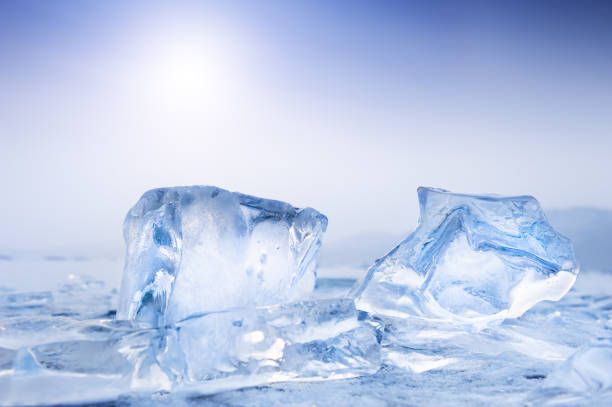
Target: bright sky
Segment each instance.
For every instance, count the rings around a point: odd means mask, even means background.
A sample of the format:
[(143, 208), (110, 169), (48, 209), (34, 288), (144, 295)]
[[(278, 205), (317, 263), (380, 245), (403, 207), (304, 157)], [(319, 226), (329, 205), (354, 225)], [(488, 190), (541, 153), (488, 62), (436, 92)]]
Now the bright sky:
[(609, 4), (591, 2), (379, 2), (217, 2), (93, 1), (75, 2), (5, 1), (0, 4), (0, 181), (4, 188), (1, 201), (0, 253), (26, 250), (109, 255), (123, 252), (121, 225), (125, 213), (146, 189), (162, 186), (204, 184), (313, 207), (330, 217), (328, 241), (371, 230), (402, 234), (412, 229), (417, 218), (416, 186), (425, 185), (472, 193), (533, 194), (547, 207), (588, 206), (612, 208), (612, 13)]

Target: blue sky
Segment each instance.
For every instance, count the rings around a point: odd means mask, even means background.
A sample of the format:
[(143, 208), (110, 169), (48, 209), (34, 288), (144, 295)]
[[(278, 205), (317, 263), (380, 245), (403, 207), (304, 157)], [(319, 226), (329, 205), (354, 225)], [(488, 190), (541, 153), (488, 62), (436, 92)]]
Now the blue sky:
[(612, 7), (605, 2), (362, 2), (356, 1), (304, 2), (4, 1), (0, 5), (0, 175), (5, 192), (0, 207), (3, 218), (0, 251), (38, 250), (116, 253), (122, 251), (121, 224), (125, 212), (147, 188), (173, 185), (208, 184), (319, 209), (330, 217), (329, 241), (373, 229), (399, 234), (412, 229), (418, 215), (415, 189), (422, 184), (463, 192), (535, 195), (545, 207), (593, 206), (611, 209), (612, 90)]

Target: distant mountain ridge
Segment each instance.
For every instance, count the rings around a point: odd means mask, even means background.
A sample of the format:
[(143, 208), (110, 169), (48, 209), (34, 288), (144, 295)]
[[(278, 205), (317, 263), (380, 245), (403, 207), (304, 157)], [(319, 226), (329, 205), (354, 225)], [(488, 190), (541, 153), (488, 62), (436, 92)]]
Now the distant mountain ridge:
[(583, 207), (547, 210), (546, 215), (554, 228), (572, 240), (578, 261), (582, 270), (596, 270), (612, 272), (612, 210)]
[(373, 264), (375, 260), (385, 255), (405, 238), (413, 230), (407, 230), (405, 234), (401, 235), (379, 231), (363, 232), (338, 241), (328, 242), (324, 241), (320, 253), (319, 262), (321, 266), (325, 267), (348, 266), (360, 268), (366, 268)]

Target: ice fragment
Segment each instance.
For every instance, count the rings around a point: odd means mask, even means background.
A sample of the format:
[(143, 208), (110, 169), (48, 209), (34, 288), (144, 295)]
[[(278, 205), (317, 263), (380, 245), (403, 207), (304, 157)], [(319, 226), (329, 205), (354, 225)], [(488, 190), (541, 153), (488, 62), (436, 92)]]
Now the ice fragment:
[(128, 214), (124, 223), (124, 237), (128, 245), (117, 319), (145, 321), (157, 326), (179, 321), (193, 314), (224, 310), (236, 307), (271, 305), (306, 298), (314, 288), (316, 261), (321, 237), (327, 226), (327, 218), (312, 208), (298, 209), (284, 202), (258, 198), (209, 186), (194, 186), (155, 189), (145, 193)]
[(578, 270), (570, 241), (555, 231), (547, 221), (538, 202), (531, 196), (501, 197), (456, 194), (440, 189), (420, 187), (418, 191), (420, 207), (420, 218), (418, 228), (393, 250), (374, 264), (352, 292), (359, 309), (378, 314), (398, 317), (415, 316), (480, 324), (493, 320), (520, 316), (539, 301), (560, 299), (571, 287), (575, 280)]
[[(233, 376), (239, 381), (246, 376), (268, 376), (272, 380), (337, 378), (342, 377), (352, 377), (376, 372), (380, 363), (379, 331), (381, 326), (358, 318), (358, 314), (351, 299), (337, 299), (300, 302), (253, 309), (241, 309), (210, 314), (189, 319), (178, 324), (172, 344), (177, 348), (165, 346), (162, 353), (171, 352), (175, 355), (184, 355), (184, 383), (195, 383), (221, 379)], [(176, 357), (166, 359), (176, 362)]]

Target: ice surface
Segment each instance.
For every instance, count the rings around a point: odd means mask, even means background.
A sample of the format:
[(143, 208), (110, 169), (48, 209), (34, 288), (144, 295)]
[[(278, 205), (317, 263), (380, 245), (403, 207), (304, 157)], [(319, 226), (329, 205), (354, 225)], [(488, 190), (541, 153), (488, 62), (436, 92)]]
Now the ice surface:
[[(426, 406), (510, 406), (525, 405), (610, 406), (606, 349), (589, 356), (589, 345), (612, 341), (612, 294), (612, 275), (581, 273), (575, 286), (558, 302), (541, 302), (521, 316), (481, 330), (470, 330), (451, 321), (373, 316), (356, 310), (349, 299), (326, 299), (204, 314), (167, 327), (152, 329), (141, 323), (114, 320), (112, 308), (118, 296), (95, 283), (77, 279), (63, 289), (39, 294), (13, 292), (1, 302), (11, 306), (0, 308), (0, 405), (36, 405), (100, 403), (111, 400), (122, 406), (188, 405), (269, 406), (301, 405), (370, 406), (403, 405)], [(319, 283), (313, 297), (341, 296), (348, 290), (346, 281), (327, 278)], [(582, 379), (573, 380), (575, 370)]]
[[(533, 392), (529, 405), (540, 405), (598, 405), (607, 406), (612, 405), (612, 341), (608, 337), (604, 340), (597, 340), (583, 346), (564, 363), (556, 368), (537, 390)], [(585, 396), (589, 397), (586, 403)]]
[(456, 194), (444, 190), (420, 187), (418, 193), (421, 214), (417, 229), (397, 247), (375, 263), (352, 293), (359, 309), (375, 314), (398, 317), (416, 316), (479, 325), (485, 324), (489, 321), (517, 317), (542, 300), (558, 300), (570, 289), (576, 278), (578, 270), (570, 241), (555, 231), (547, 221), (538, 202), (531, 196), (499, 197)]
[(383, 326), (359, 313), (350, 299), (329, 299), (210, 313), (189, 318), (177, 324), (158, 328), (148, 328), (143, 324), (109, 318), (81, 319), (88, 315), (75, 312), (72, 316), (56, 315), (50, 309), (40, 309), (38, 315), (12, 316), (0, 319), (0, 403), (9, 405), (90, 402), (115, 398), (125, 393), (166, 391), (185, 392), (215, 392), (221, 389), (233, 389), (251, 385), (293, 380), (317, 380), (346, 378), (375, 373), (380, 365), (380, 343)]
[(286, 203), (230, 192), (216, 187), (195, 186), (156, 189), (146, 192), (129, 212), (124, 223), (124, 235), (127, 246), (126, 260), (117, 315), (119, 319), (145, 321), (157, 326), (178, 321), (194, 314), (251, 306), (271, 305), (307, 298), (314, 288), (316, 261), (322, 235), (327, 225), (327, 218), (312, 208), (298, 209)]

